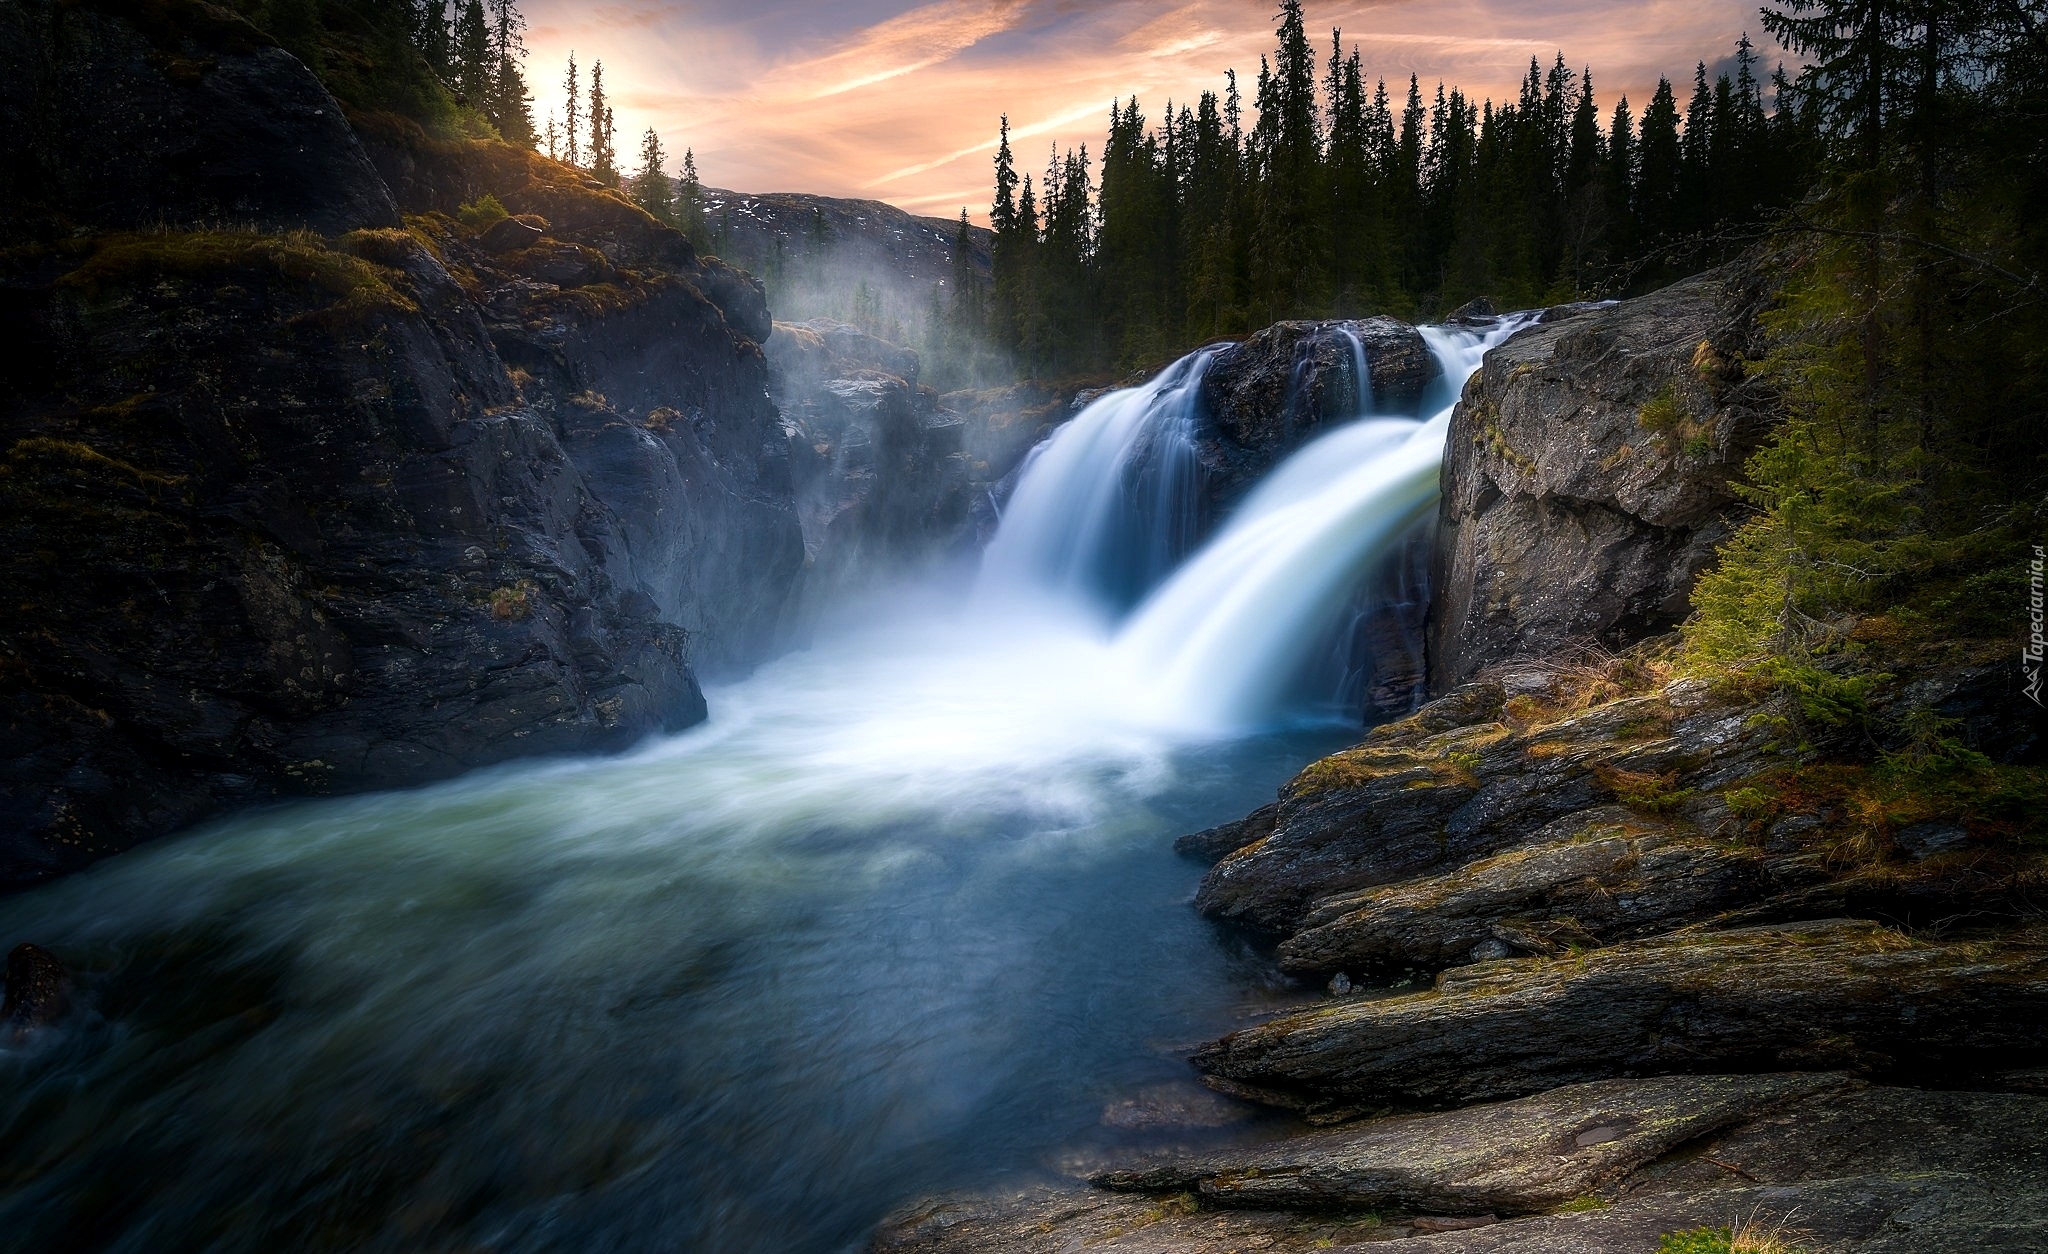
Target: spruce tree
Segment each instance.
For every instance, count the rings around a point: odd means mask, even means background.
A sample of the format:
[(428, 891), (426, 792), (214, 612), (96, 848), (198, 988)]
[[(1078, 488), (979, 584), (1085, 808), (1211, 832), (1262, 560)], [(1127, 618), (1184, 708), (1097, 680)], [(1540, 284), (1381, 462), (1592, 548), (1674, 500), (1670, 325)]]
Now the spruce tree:
[(1679, 229), (1688, 233), (1703, 230), (1713, 219), (1715, 172), (1713, 161), (1715, 148), (1714, 129), (1714, 93), (1708, 79), (1705, 64), (1702, 60), (1696, 66), (1693, 94), (1686, 109), (1682, 139), (1677, 221)]
[(522, 34), (525, 23), (513, 0), (489, 0), (488, 7), (491, 25), (491, 61), (493, 68), (488, 87), (486, 113), (504, 141), (531, 150), (536, 144), (530, 94), (519, 63), (525, 56)]
[(416, 0), (413, 12), (413, 45), (418, 48), (432, 71), (445, 81), (452, 77), (452, 45), (445, 0)]
[(1656, 248), (1666, 245), (1676, 230), (1682, 163), (1678, 108), (1669, 78), (1661, 79), (1651, 102), (1643, 114), (1637, 156), (1637, 172), (1634, 199), (1640, 241), (1645, 247)]
[(1636, 183), (1636, 148), (1633, 118), (1627, 98), (1623, 96), (1617, 103), (1611, 118), (1606, 145), (1606, 161), (1602, 180), (1607, 209), (1606, 235), (1611, 259), (1631, 258), (1639, 248), (1633, 195)]
[(701, 250), (708, 249), (710, 242), (705, 212), (701, 180), (694, 159), (693, 149), (686, 149), (678, 179), (674, 210), (676, 225)]
[(573, 50), (568, 55), (564, 85), (566, 97), (562, 160), (572, 166), (580, 166), (580, 132), (581, 106), (578, 68)]
[(456, 85), (464, 103), (481, 111), (487, 110), (490, 85), (495, 62), (491, 54), (490, 37), (482, 0), (466, 0), (460, 10), (456, 28), (455, 61)]
[(665, 169), (667, 159), (656, 131), (650, 127), (644, 132), (640, 154), (640, 165), (631, 183), (630, 192), (631, 198), (657, 220), (673, 224), (675, 216), (673, 190)]
[(603, 87), (602, 61), (593, 62), (587, 108), (589, 131), (588, 149), (589, 165), (592, 176), (608, 186), (617, 187), (621, 181), (616, 162), (614, 121)]

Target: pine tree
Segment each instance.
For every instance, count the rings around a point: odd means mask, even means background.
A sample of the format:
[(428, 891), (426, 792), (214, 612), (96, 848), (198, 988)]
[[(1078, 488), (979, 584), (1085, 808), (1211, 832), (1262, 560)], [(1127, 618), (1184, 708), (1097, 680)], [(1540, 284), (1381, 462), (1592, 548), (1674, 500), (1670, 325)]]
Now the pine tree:
[(673, 189), (664, 168), (667, 159), (656, 131), (650, 127), (644, 132), (640, 155), (640, 166), (631, 183), (630, 192), (631, 198), (657, 220), (673, 224), (675, 215)]
[(1637, 157), (1637, 172), (1634, 202), (1640, 239), (1645, 247), (1662, 247), (1676, 231), (1682, 162), (1679, 117), (1674, 93), (1669, 79), (1662, 79), (1642, 118)]
[(513, 0), (489, 0), (491, 27), (491, 61), (493, 68), (487, 93), (485, 111), (505, 142), (531, 149), (537, 144), (529, 91), (519, 64), (525, 55), (522, 34), (525, 23)]
[(1607, 208), (1607, 237), (1610, 258), (1632, 257), (1638, 249), (1637, 221), (1633, 195), (1636, 184), (1636, 147), (1633, 120), (1627, 98), (1623, 96), (1618, 102), (1611, 119), (1606, 147), (1606, 163), (1602, 179)]
[(587, 109), (589, 132), (588, 146), (589, 166), (592, 176), (608, 186), (617, 187), (621, 180), (616, 164), (615, 130), (612, 112), (604, 93), (602, 61), (593, 62)]
[(491, 77), (496, 63), (491, 54), (489, 29), (481, 0), (467, 0), (460, 9), (456, 31), (454, 65), (457, 87), (464, 103), (481, 111), (487, 108)]
[(999, 235), (1015, 228), (1017, 218), (1015, 195), (1018, 181), (1009, 139), (1009, 124), (1006, 114), (1001, 117), (999, 127), (999, 145), (995, 160), (995, 192), (991, 210), (991, 227)]
[(568, 55), (564, 86), (567, 100), (563, 133), (563, 151), (561, 159), (571, 166), (581, 165), (579, 139), (581, 108), (578, 68), (573, 50)]
[(686, 150), (678, 180), (674, 208), (676, 225), (701, 250), (708, 250), (710, 243), (705, 213), (701, 180), (695, 163), (693, 149)]
[(1257, 219), (1253, 261), (1258, 291), (1268, 318), (1292, 316), (1318, 308), (1323, 298), (1322, 237), (1326, 225), (1319, 210), (1323, 202), (1320, 122), (1316, 96), (1314, 54), (1307, 37), (1300, 0), (1281, 0), (1275, 54), (1269, 67), (1263, 63), (1256, 102), (1259, 116), (1253, 132)]
[(444, 81), (450, 77), (452, 69), (451, 38), (445, 0), (415, 0), (412, 18), (413, 30), (411, 41), (420, 51), (431, 70)]
[(547, 119), (542, 138), (543, 148), (550, 160), (560, 160), (558, 148), (559, 135), (556, 120), (551, 112)]
[(1678, 229), (1687, 232), (1700, 232), (1713, 220), (1715, 181), (1714, 93), (1703, 61), (1696, 65), (1694, 89), (1686, 111), (1682, 138), (1677, 220)]

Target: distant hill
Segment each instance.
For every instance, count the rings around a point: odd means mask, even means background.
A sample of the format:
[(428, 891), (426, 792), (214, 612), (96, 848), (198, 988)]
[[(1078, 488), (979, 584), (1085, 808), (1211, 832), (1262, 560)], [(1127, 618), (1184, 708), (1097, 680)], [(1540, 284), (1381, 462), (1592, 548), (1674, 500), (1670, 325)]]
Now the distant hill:
[[(958, 219), (915, 216), (883, 202), (791, 193), (754, 194), (708, 188), (704, 191), (707, 223), (712, 235), (712, 253), (763, 278), (775, 317), (788, 320), (834, 317), (901, 344), (916, 341), (936, 295), (950, 292)], [(986, 281), (991, 274), (993, 234), (987, 228), (970, 226), (968, 236), (974, 270)]]

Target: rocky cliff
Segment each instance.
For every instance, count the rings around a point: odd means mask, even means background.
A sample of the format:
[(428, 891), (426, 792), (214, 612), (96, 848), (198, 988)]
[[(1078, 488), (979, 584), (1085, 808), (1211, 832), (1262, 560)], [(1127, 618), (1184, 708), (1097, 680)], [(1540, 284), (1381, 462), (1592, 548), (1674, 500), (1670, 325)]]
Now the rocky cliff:
[[(306, 69), (238, 19), (202, 5), (0, 5), (0, 165), (17, 181), (0, 289), (18, 362), (0, 395), (0, 524), (15, 612), (1, 627), (0, 885), (55, 875), (238, 802), (427, 780), (514, 755), (613, 747), (703, 717), (693, 660), (739, 665), (770, 645), (803, 557), (783, 433), (766, 393), (767, 313), (757, 286), (569, 169), (496, 144), (435, 142), (395, 119), (348, 119)], [(451, 215), (489, 193), (516, 216)]]
[(1763, 350), (1756, 319), (1768, 296), (1766, 275), (1733, 266), (1627, 302), (1557, 309), (1491, 352), (1454, 413), (1446, 452), (1442, 501), (1431, 566), (1433, 599), (1428, 638), (1431, 685), (1446, 692), (1488, 663), (1583, 640), (1618, 648), (1683, 619), (1692, 583), (1740, 510), (1729, 481), (1770, 428), (1770, 400), (1745, 376), (1744, 363)]
[(920, 384), (918, 354), (828, 319), (778, 325), (768, 350), (772, 390), (791, 433), (792, 475), (806, 550), (805, 602), (814, 608), (881, 577), (902, 573), (966, 544), (976, 466), (964, 447), (965, 420), (940, 406), (936, 392)]

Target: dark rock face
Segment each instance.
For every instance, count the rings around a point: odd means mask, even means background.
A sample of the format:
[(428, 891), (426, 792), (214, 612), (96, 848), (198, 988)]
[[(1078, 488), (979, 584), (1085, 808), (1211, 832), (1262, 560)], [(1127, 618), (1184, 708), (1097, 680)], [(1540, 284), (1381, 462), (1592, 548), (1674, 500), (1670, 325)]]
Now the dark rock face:
[(1233, 502), (1285, 455), (1321, 432), (1326, 423), (1366, 411), (1358, 394), (1352, 347), (1345, 333), (1355, 335), (1362, 345), (1371, 382), (1372, 408), (1389, 413), (1411, 413), (1439, 369), (1417, 330), (1390, 318), (1378, 317), (1361, 321), (1276, 323), (1240, 344), (1223, 347), (1203, 380), (1202, 394), (1211, 423), (1199, 447), (1209, 495), (1218, 506)]
[[(361, 226), (355, 204), (393, 200), (344, 127), (325, 164), (294, 165), (291, 194), (342, 216), (297, 219), (266, 201), (227, 230), (80, 237), (10, 258), (5, 301), (26, 362), (0, 397), (0, 518), (8, 582), (37, 613), (0, 628), (0, 885), (18, 885), (72, 869), (233, 803), (429, 780), (515, 755), (612, 749), (704, 716), (692, 662), (740, 666), (773, 648), (804, 555), (788, 480), (788, 447), (766, 388), (766, 313), (757, 284), (693, 253), (686, 239), (551, 162), (498, 144), (448, 145), (383, 134), (371, 146), (379, 168), (398, 172), (410, 230), (356, 230), (331, 238), (250, 230), (279, 224)], [(277, 133), (193, 106), (181, 172), (138, 183), (98, 222), (153, 221), (156, 189), (182, 214), (188, 189), (276, 155)], [(132, 68), (136, 29), (77, 9), (91, 36), (39, 26), (8, 53), (89, 76), (101, 55)], [(325, 93), (284, 53), (220, 46), (169, 77), (194, 102), (233, 92), (242, 59), (261, 59), (276, 99)], [(498, 253), (437, 212), (488, 191), (544, 229), (540, 243)], [(113, 151), (156, 142), (106, 115)], [(181, 23), (177, 49), (206, 38), (243, 27)], [(5, 133), (22, 134), (29, 119), (9, 112)], [(287, 137), (313, 148), (319, 130)]]
[(1730, 530), (1737, 502), (1728, 482), (1769, 428), (1769, 407), (1742, 379), (1741, 362), (1761, 350), (1755, 317), (1769, 296), (1764, 277), (1730, 267), (1615, 306), (1570, 306), (1491, 351), (1454, 413), (1445, 460), (1444, 489), (1432, 567), (1429, 649), (1432, 690), (1446, 692), (1489, 663), (1590, 638), (1616, 648), (1673, 625), (1685, 614), (1693, 581)]
[(868, 579), (909, 567), (967, 543), (973, 466), (962, 444), (966, 423), (940, 406), (935, 392), (920, 385), (917, 353), (827, 319), (779, 325), (768, 349), (772, 392), (790, 429), (792, 477), (806, 547), (806, 600), (815, 605)]
[(106, 230), (238, 222), (275, 230), (305, 227), (325, 233), (399, 225), (399, 212), (332, 97), (295, 59), (227, 10), (185, 0), (152, 7), (109, 1), (81, 5), (19, 0), (0, 12), (0, 195), (0, 219), (15, 223), (56, 220)]

